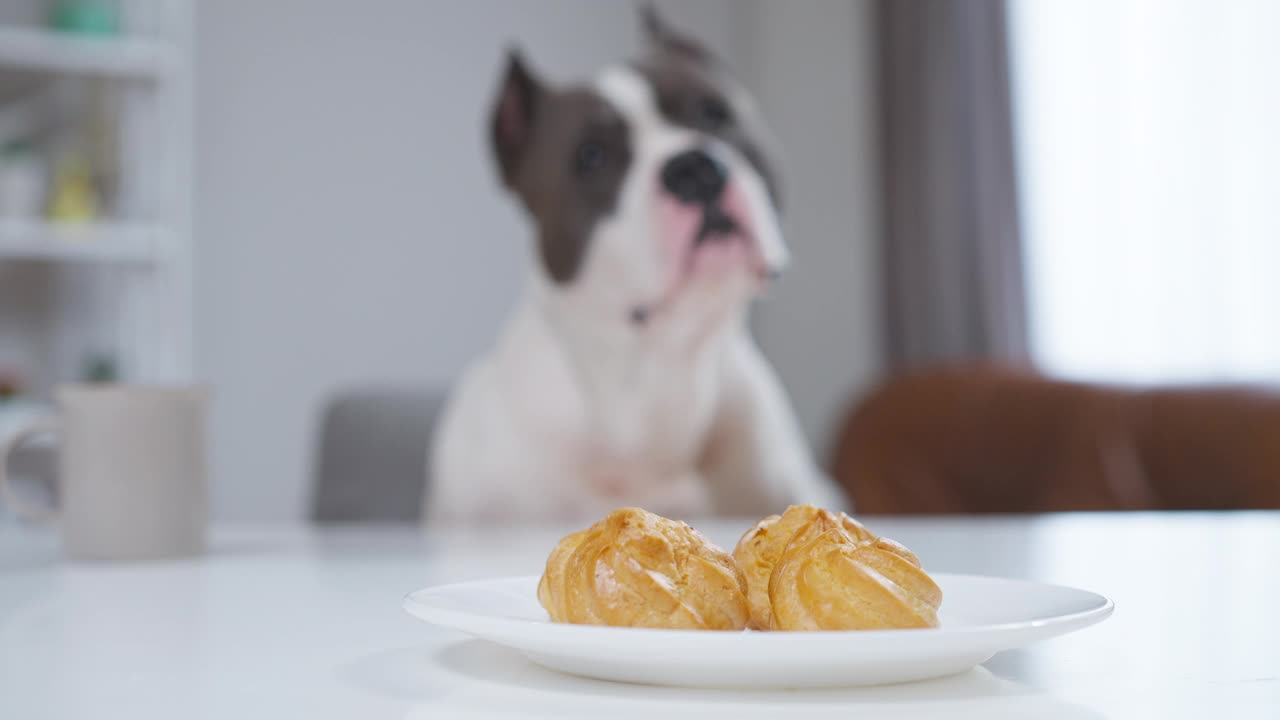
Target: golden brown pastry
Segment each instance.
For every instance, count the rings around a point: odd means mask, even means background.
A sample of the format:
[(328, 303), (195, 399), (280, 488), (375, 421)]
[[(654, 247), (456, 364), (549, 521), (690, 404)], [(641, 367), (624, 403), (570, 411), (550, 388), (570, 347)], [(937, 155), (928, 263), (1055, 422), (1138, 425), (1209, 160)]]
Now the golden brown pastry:
[(910, 550), (890, 540), (879, 538), (860, 523), (843, 513), (836, 514), (811, 505), (793, 505), (782, 514), (766, 517), (742, 536), (733, 552), (733, 557), (746, 578), (748, 589), (748, 602), (751, 614), (749, 625), (752, 629), (766, 630), (772, 627), (771, 603), (769, 597), (769, 582), (775, 566), (788, 546), (794, 542), (803, 543), (831, 530), (842, 533), (851, 542), (879, 541), (884, 549), (894, 552), (918, 567), (920, 561)]
[(937, 627), (937, 611), (942, 599), (941, 590), (924, 571), (881, 540), (851, 542), (843, 530), (831, 529), (809, 540), (792, 544), (783, 553), (770, 577), (769, 593), (772, 615), (771, 630), (850, 630)]
[(732, 557), (687, 525), (633, 507), (616, 510), (590, 528), (565, 537), (551, 553), (538, 588), (538, 599), (555, 622), (618, 626), (685, 629), (742, 630), (748, 619), (746, 584)]

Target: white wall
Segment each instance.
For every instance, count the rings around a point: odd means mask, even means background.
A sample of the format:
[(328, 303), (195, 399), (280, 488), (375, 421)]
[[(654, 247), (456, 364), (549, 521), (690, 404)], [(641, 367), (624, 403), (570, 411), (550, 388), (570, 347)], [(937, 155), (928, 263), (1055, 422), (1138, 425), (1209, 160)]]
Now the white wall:
[(784, 2), (753, 0), (743, 29), (745, 45), (751, 52), (743, 59), (745, 72), (784, 149), (786, 232), (793, 251), (793, 265), (755, 313), (755, 333), (786, 384), (811, 445), (825, 464), (837, 423), (852, 396), (862, 393), (882, 369), (879, 236), (880, 230), (873, 23), (870, 0)]
[[(514, 38), (549, 77), (570, 80), (635, 49), (639, 32), (629, 3), (585, 0), (426, 3), (415, 0), (382, 0), (378, 3), (229, 0), (197, 4), (196, 352), (198, 373), (216, 388), (213, 432), (213, 512), (221, 520), (298, 519), (304, 512), (315, 418), (329, 392), (367, 383), (444, 384), (487, 343), (515, 296), (529, 238), (520, 216), (498, 189), (482, 137), (485, 118), (505, 47)], [(778, 357), (785, 380), (793, 379), (808, 429), (816, 430), (829, 411), (822, 382), (846, 388), (865, 366), (858, 309), (819, 307), (827, 302), (861, 305), (865, 279), (825, 265), (859, 261), (861, 252), (820, 248), (865, 238), (853, 200), (864, 156), (857, 81), (836, 91), (835, 128), (806, 123), (801, 106), (775, 114), (798, 167), (819, 161), (815, 178), (794, 180), (793, 215), (817, 211), (814, 220), (793, 219), (799, 255), (813, 252), (815, 261), (802, 260), (760, 323), (767, 349)], [(807, 4), (795, 16), (723, 0), (664, 4), (675, 23), (693, 30), (766, 83), (765, 108), (807, 96), (788, 85), (790, 43), (817, 29), (838, 57), (858, 17), (842, 5)], [(805, 359), (829, 340), (796, 331), (793, 313), (814, 310), (842, 325), (829, 363), (818, 366)], [(752, 28), (756, 14), (784, 29), (778, 38)], [(803, 136), (815, 132), (836, 137), (826, 151)], [(798, 56), (816, 62), (820, 50), (805, 41)], [(760, 40), (761, 58), (749, 58), (755, 46), (740, 39)], [(814, 27), (834, 18), (845, 24), (838, 28)], [(844, 290), (815, 289), (834, 280)], [(841, 223), (833, 233), (821, 217)]]

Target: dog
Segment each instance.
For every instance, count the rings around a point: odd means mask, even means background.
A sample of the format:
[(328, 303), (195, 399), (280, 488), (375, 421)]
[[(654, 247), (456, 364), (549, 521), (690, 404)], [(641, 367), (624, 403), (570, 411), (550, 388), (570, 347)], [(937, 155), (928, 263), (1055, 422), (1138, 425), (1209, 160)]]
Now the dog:
[(780, 196), (772, 140), (752, 99), (701, 42), (672, 28), (650, 8), (641, 11), (649, 50), (635, 62), (607, 67), (588, 86), (553, 87), (538, 77), (518, 51), (511, 51), (492, 114), (490, 139), (501, 182), (525, 207), (535, 229), (537, 263), (530, 269), (522, 298), (491, 351), (468, 368), (446, 404), (432, 450), (424, 516), (431, 523), (556, 521), (599, 516), (618, 506), (635, 505), (678, 518), (712, 514), (761, 515), (798, 501), (840, 507), (844, 499), (811, 459), (786, 395), (749, 333), (745, 317), (749, 303), (789, 260), (779, 225)]

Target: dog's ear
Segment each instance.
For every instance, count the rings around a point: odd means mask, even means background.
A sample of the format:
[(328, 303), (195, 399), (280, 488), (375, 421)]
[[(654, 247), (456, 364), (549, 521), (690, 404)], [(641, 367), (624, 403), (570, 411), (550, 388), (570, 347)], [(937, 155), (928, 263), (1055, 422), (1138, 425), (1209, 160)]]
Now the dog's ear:
[(699, 40), (672, 28), (660, 14), (652, 0), (640, 5), (639, 9), (641, 22), (644, 30), (646, 40), (652, 50), (659, 52), (669, 52), (690, 60), (703, 63), (709, 62), (715, 57)]
[(513, 186), (521, 160), (530, 140), (544, 91), (542, 84), (529, 69), (520, 52), (513, 48), (508, 51), (507, 64), (502, 83), (493, 110), (491, 124), (491, 138), (495, 155), (504, 184)]

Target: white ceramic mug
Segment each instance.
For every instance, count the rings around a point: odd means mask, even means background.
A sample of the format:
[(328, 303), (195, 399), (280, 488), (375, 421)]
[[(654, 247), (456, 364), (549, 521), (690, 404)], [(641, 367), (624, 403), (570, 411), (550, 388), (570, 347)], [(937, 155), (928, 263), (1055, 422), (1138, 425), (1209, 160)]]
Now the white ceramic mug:
[[(207, 519), (204, 434), (206, 393), (202, 388), (174, 386), (74, 385), (57, 389), (58, 412), (30, 420), (7, 438), (0, 438), (0, 496), (18, 515), (58, 518), (69, 556), (81, 559), (125, 560), (188, 556), (203, 552)], [(33, 507), (12, 490), (6, 467), (12, 449), (30, 438), (49, 433), (59, 438), (58, 509)]]

